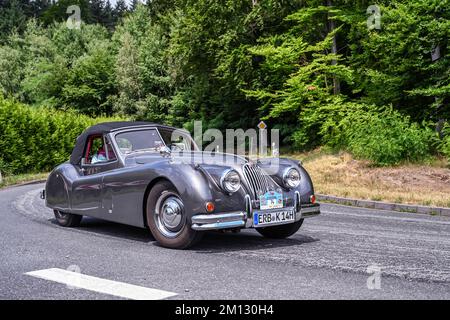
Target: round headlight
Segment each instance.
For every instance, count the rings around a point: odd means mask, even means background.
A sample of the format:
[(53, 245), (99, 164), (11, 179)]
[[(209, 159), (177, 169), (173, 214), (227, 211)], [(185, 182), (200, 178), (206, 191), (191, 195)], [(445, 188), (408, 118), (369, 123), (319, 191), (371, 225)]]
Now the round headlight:
[(283, 181), (286, 187), (290, 188), (294, 188), (298, 186), (300, 183), (300, 174), (298, 170), (294, 168), (287, 168), (284, 172), (283, 177)]
[(234, 192), (238, 191), (241, 186), (241, 183), (239, 175), (235, 170), (230, 169), (226, 171), (222, 174), (221, 181), (222, 188), (226, 191), (230, 193), (234, 193)]

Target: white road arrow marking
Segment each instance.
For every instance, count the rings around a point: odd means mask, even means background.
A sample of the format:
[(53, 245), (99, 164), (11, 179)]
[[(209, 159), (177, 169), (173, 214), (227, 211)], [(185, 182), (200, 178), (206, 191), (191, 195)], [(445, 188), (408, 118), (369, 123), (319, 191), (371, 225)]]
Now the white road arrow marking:
[(39, 270), (25, 273), (27, 275), (64, 284), (71, 287), (84, 289), (97, 292), (130, 299), (139, 300), (159, 300), (178, 295), (176, 293), (124, 283), (100, 278), (86, 275), (79, 273), (57, 268), (52, 268), (50, 269)]

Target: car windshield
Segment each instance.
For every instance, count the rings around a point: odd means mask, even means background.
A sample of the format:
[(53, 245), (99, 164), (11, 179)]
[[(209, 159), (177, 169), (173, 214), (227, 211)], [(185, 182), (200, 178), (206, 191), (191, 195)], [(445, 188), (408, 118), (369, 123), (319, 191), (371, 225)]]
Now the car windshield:
[(198, 148), (194, 141), (189, 134), (183, 131), (179, 130), (159, 129), (159, 131), (165, 144), (173, 150), (177, 151), (192, 150), (198, 150)]
[(175, 130), (160, 130), (160, 135), (156, 129), (147, 129), (143, 130), (136, 130), (117, 134), (115, 137), (118, 147), (121, 153), (126, 154), (137, 152), (150, 151), (158, 151), (162, 148), (160, 147), (169, 146), (173, 149), (182, 150), (195, 150), (197, 149), (195, 144), (188, 134)]
[(149, 129), (145, 130), (132, 131), (116, 134), (115, 138), (120, 151), (124, 154), (140, 151), (156, 151), (162, 146), (164, 146), (164, 144), (156, 129)]

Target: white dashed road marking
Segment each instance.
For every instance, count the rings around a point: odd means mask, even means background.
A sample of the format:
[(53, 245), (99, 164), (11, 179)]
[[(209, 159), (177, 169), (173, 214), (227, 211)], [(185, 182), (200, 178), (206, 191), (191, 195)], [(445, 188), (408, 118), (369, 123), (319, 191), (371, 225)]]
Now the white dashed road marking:
[(64, 284), (71, 287), (84, 289), (110, 295), (136, 300), (158, 300), (167, 298), (178, 295), (176, 293), (150, 288), (143, 287), (125, 283), (100, 278), (86, 275), (79, 273), (57, 268), (52, 268), (50, 269), (39, 270), (26, 273), (24, 274), (31, 276)]

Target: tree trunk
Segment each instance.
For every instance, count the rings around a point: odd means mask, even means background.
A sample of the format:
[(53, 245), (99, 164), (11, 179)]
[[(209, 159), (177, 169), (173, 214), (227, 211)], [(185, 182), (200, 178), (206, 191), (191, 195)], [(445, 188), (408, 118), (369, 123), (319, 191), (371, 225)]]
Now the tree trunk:
[[(443, 130), (445, 122), (445, 119), (442, 118), (443, 105), (440, 102), (438, 97), (435, 97), (435, 101), (437, 105), (436, 112), (437, 117), (438, 119), (436, 125), (436, 131), (441, 139), (443, 139), (444, 135)], [(434, 62), (440, 59), (441, 57), (441, 53), (439, 44), (432, 49), (431, 56), (432, 62)]]
[[(328, 16), (328, 22), (329, 32), (333, 32), (335, 30), (336, 26), (335, 21), (330, 13)], [(340, 80), (333, 76), (334, 94), (336, 95), (340, 93)], [(338, 51), (337, 46), (337, 37), (335, 34), (333, 37), (332, 48), (332, 50), (331, 50), (333, 54), (337, 54)], [(327, 0), (327, 4), (328, 8), (333, 6), (332, 0)], [(334, 58), (332, 61), (332, 65), (336, 65), (338, 63), (337, 62)]]

